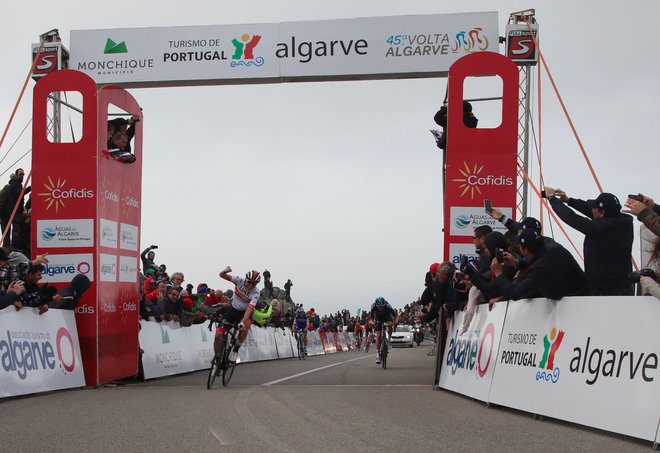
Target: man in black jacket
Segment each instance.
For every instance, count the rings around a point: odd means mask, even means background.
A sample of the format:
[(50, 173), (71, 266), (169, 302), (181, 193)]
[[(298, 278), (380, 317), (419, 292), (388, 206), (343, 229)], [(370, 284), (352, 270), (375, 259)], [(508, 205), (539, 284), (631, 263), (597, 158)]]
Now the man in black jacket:
[(423, 322), (429, 323), (440, 316), (442, 320), (450, 320), (456, 308), (456, 296), (453, 284), (453, 277), (455, 270), (455, 266), (449, 262), (444, 262), (441, 264), (435, 263), (431, 266), (430, 270), (433, 275), (433, 280), (430, 286), (430, 290), (423, 293), (421, 302), (423, 306), (431, 302), (431, 307), (428, 312), (423, 318)]
[[(567, 224), (585, 235), (583, 247), (587, 282), (590, 295), (633, 295), (633, 286), (627, 279), (632, 269), (631, 255), (634, 236), (633, 227), (633, 218), (629, 215), (621, 213), (621, 206), (617, 197), (610, 193), (602, 193), (594, 200), (584, 200), (568, 197), (564, 191), (546, 186), (545, 191), (556, 214)], [(577, 214), (573, 209), (581, 213), (586, 217)]]
[(491, 264), (491, 268), (496, 277), (495, 282), (504, 299), (517, 300), (526, 298), (543, 297), (558, 300), (565, 296), (582, 295), (585, 282), (584, 273), (572, 255), (564, 247), (557, 243), (546, 243), (536, 228), (523, 230), (519, 238), (522, 253), (530, 263), (526, 269), (520, 269), (518, 275), (511, 281), (503, 272), (502, 264), (494, 259)]

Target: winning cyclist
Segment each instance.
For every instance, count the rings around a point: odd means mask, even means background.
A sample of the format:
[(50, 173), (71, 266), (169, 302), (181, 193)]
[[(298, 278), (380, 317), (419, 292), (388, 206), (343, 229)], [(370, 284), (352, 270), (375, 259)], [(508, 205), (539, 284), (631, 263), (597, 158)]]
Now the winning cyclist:
[[(259, 272), (253, 270), (247, 273), (244, 279), (235, 275), (228, 275), (233, 269), (229, 266), (219, 273), (220, 277), (231, 282), (236, 286), (231, 300), (231, 304), (225, 312), (224, 319), (229, 322), (234, 324), (238, 323), (239, 337), (234, 352), (233, 356), (236, 356), (238, 350), (244, 341), (248, 333), (252, 320), (252, 316), (260, 293), (256, 286), (259, 282), (261, 278)], [(214, 342), (214, 353), (219, 356), (224, 347), (223, 340), (224, 328), (220, 324), (216, 330)]]
[(390, 337), (392, 333), (392, 327), (397, 315), (395, 311), (389, 303), (382, 297), (378, 297), (372, 305), (371, 308), (371, 315), (375, 323), (376, 337), (376, 348), (378, 352), (378, 356), (376, 361), (377, 365), (381, 363), (380, 351), (382, 323), (387, 323), (388, 337)]
[(308, 316), (301, 304), (297, 309), (295, 313), (292, 325), (292, 331), (293, 331), (297, 341), (300, 341), (299, 336), (302, 332), (303, 340), (303, 354), (307, 355), (307, 338)]

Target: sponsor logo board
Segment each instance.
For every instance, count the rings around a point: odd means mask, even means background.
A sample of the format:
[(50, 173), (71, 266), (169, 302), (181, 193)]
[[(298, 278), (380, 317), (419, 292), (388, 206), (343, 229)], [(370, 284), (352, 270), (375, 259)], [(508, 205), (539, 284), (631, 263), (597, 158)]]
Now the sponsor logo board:
[(138, 268), (137, 257), (133, 257), (119, 256), (119, 282), (124, 282), (133, 283), (137, 282)]
[[(480, 226), (486, 225), (491, 227), (494, 231), (498, 231), (505, 233), (507, 229), (502, 223), (494, 219), (484, 211), (483, 207), (466, 207), (454, 206), (450, 208), (451, 221), (450, 230), (450, 236), (473, 236), (474, 229)], [(507, 217), (511, 218), (512, 212), (512, 208), (499, 208)]]
[(37, 246), (40, 248), (56, 248), (79, 247), (94, 247), (94, 224), (93, 219), (64, 219), (62, 220), (37, 220)]
[(464, 256), (468, 258), (469, 261), (477, 261), (479, 257), (473, 244), (451, 243), (449, 247), (449, 260), (453, 263), (458, 266), (461, 262)]
[(105, 282), (117, 282), (117, 256), (101, 253), (99, 256), (99, 280)]
[(99, 242), (101, 246), (113, 248), (117, 248), (117, 230), (118, 226), (117, 222), (101, 218), (100, 217), (100, 238)]
[(139, 235), (138, 226), (122, 223), (120, 225), (120, 249), (127, 250), (138, 251), (138, 243)]
[(48, 254), (48, 262), (43, 272), (43, 281), (50, 283), (69, 283), (75, 275), (80, 274), (86, 275), (92, 281), (94, 281), (94, 271), (93, 254), (70, 254), (66, 255)]

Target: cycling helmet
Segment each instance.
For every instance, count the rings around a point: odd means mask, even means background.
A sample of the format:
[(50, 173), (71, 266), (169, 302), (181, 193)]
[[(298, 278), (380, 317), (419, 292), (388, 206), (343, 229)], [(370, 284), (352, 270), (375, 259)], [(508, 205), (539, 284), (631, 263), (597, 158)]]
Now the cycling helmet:
[(255, 284), (255, 285), (259, 283), (261, 279), (259, 272), (252, 270), (245, 275), (245, 280), (248, 282)]
[(272, 306), (264, 304), (263, 308), (255, 308), (252, 315), (252, 320), (261, 327), (267, 322), (271, 315), (272, 311)]
[(382, 297), (378, 297), (375, 301), (375, 304), (378, 308), (379, 307), (385, 306), (386, 302), (386, 300)]

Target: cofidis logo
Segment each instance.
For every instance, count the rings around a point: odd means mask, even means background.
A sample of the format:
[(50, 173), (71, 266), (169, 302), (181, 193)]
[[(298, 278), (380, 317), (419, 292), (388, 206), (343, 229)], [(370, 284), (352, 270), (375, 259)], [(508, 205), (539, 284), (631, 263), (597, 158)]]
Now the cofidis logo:
[(455, 375), (459, 369), (464, 369), (471, 372), (475, 370), (479, 377), (483, 378), (486, 374), (489, 368), (495, 343), (495, 330), (494, 325), (491, 321), (477, 338), (459, 338), (457, 329), (454, 336), (450, 341), (446, 357), (446, 364), (451, 370), (452, 375)]
[(458, 183), (458, 187), (461, 192), (459, 196), (462, 197), (468, 195), (473, 200), (476, 194), (482, 195), (482, 188), (487, 188), (501, 186), (512, 186), (514, 182), (513, 178), (502, 175), (495, 175), (484, 172), (484, 166), (477, 164), (469, 164), (464, 160), (464, 168), (458, 168), (458, 172), (462, 176), (450, 180), (453, 182)]
[(67, 179), (58, 178), (55, 182), (49, 175), (48, 182), (43, 184), (43, 191), (37, 194), (46, 204), (46, 211), (53, 209), (57, 212), (64, 208), (69, 201), (94, 198), (94, 191), (84, 187), (67, 187)]
[(73, 372), (76, 365), (76, 358), (75, 348), (72, 336), (65, 327), (60, 327), (53, 340), (51, 332), (29, 331), (7, 331), (0, 341), (0, 364), (6, 373), (15, 373), (22, 380), (26, 380), (31, 374), (55, 369), (58, 365), (65, 374)]
[(255, 59), (254, 50), (259, 43), (262, 37), (259, 35), (250, 35), (244, 32), (239, 39), (234, 38), (232, 41), (234, 47), (234, 51), (230, 65), (231, 67), (250, 66), (256, 66), (258, 67), (263, 65), (265, 61), (262, 56), (257, 56)]

